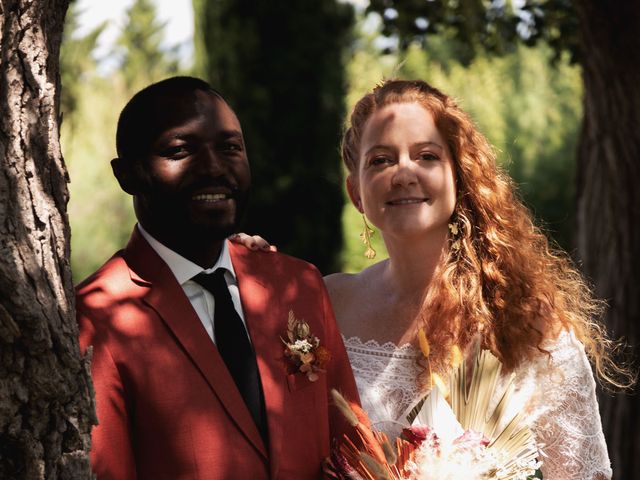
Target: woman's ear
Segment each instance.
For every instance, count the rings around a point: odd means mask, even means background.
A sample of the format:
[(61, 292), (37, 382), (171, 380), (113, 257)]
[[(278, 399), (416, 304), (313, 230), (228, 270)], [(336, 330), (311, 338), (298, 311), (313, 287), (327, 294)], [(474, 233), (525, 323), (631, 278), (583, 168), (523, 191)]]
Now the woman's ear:
[(139, 179), (135, 172), (135, 168), (133, 162), (125, 160), (121, 158), (115, 158), (110, 161), (114, 176), (115, 176), (122, 190), (133, 196), (139, 193)]
[(352, 202), (356, 208), (360, 213), (364, 213), (361, 200), (358, 182), (352, 175), (349, 175), (346, 180), (346, 184), (347, 192)]

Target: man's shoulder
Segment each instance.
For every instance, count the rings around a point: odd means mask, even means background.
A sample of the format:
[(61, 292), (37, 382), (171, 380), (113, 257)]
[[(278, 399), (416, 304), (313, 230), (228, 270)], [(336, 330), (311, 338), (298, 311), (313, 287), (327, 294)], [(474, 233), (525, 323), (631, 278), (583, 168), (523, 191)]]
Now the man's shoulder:
[(233, 261), (240, 261), (244, 263), (246, 268), (249, 273), (262, 274), (269, 276), (276, 276), (288, 274), (306, 274), (315, 276), (320, 278), (320, 274), (316, 266), (302, 259), (279, 252), (264, 251), (258, 250), (257, 251), (251, 250), (244, 246), (230, 243), (230, 248), (232, 255)]
[(123, 295), (131, 281), (129, 269), (123, 257), (123, 252), (120, 251), (115, 254), (96, 271), (76, 286), (76, 299), (78, 306), (86, 304), (89, 298), (94, 298), (103, 296), (114, 297)]

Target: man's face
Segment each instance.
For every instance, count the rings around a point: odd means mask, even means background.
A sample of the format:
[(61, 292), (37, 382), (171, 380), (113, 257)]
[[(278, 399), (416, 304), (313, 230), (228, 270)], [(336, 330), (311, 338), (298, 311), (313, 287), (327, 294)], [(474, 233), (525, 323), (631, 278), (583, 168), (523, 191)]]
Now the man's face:
[(137, 186), (134, 194), (136, 213), (141, 224), (160, 241), (170, 246), (180, 239), (188, 244), (188, 235), (205, 236), (210, 241), (223, 239), (235, 230), (237, 222), (245, 206), (250, 182), (250, 171), (240, 124), (235, 114), (223, 100), (210, 93), (202, 91), (196, 91), (191, 94), (162, 99), (158, 104), (154, 113), (150, 131), (147, 154), (138, 159), (134, 169), (134, 175)]

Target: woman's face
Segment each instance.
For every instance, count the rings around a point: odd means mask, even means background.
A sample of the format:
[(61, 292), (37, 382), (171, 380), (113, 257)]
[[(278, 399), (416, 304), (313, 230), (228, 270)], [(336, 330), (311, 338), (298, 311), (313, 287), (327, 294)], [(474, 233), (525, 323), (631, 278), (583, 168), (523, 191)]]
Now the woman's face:
[(359, 163), (357, 175), (351, 175), (348, 181), (348, 189), (353, 202), (386, 236), (412, 236), (436, 233), (446, 235), (448, 223), (455, 207), (456, 199), (455, 177), (452, 156), (442, 136), (436, 127), (431, 113), (418, 103), (398, 103), (386, 106), (374, 113), (365, 124), (359, 152)]

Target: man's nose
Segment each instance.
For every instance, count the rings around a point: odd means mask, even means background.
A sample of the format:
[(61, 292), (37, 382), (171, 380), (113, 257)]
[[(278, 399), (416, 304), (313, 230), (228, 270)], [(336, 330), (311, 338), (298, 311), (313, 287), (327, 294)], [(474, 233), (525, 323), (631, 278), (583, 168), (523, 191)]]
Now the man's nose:
[(196, 158), (198, 172), (202, 175), (218, 176), (224, 174), (225, 171), (224, 162), (220, 154), (215, 147), (215, 145), (209, 144), (204, 144), (200, 150)]

